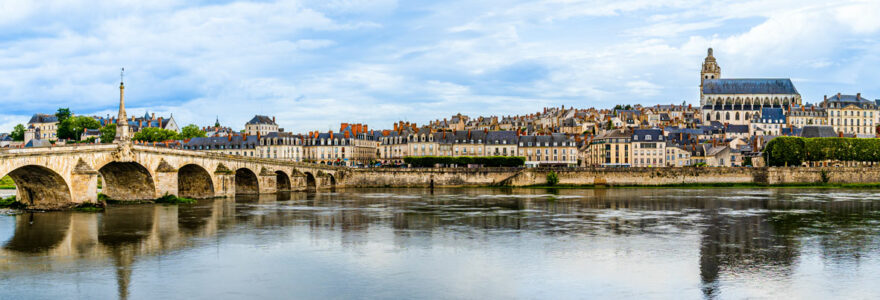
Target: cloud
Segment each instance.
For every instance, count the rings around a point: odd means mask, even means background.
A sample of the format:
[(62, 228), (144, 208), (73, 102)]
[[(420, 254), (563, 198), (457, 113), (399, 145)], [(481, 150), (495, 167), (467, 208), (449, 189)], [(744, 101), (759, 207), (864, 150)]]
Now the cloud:
[(402, 119), (423, 123), (459, 112), (470, 115), (531, 113), (549, 105), (610, 106), (619, 103), (676, 103), (697, 101), (698, 72), (707, 47), (714, 47), (724, 77), (792, 77), (807, 102), (838, 91), (880, 97), (874, 81), (878, 76), (880, 21), (864, 13), (880, 10), (877, 1), (662, 1), (635, 0), (629, 1), (447, 1), (423, 3), (355, 0), (201, 1), (176, 0), (95, 2), (68, 0), (64, 1), (4, 1), (0, 6), (0, 105), (0, 131), (8, 131), (31, 114), (67, 107), (80, 114), (113, 114), (116, 105), (119, 67), (126, 67), (126, 96), (130, 111), (151, 111), (165, 115), (173, 113), (180, 123), (212, 124), (217, 115), (223, 124), (238, 128), (255, 114), (275, 115), (282, 127), (295, 132), (336, 129), (339, 122), (366, 122), (378, 130)]

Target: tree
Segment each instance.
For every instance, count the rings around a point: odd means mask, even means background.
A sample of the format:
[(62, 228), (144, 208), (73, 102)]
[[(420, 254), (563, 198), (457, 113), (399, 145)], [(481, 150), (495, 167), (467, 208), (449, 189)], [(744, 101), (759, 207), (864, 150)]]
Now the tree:
[(80, 116), (75, 116), (65, 120), (73, 134), (72, 138), (75, 140), (80, 140), (80, 138), (84, 132), (85, 129), (96, 129), (100, 128), (100, 123), (92, 117)]
[(114, 141), (116, 133), (116, 124), (110, 124), (105, 126), (100, 129), (101, 133), (100, 138), (101, 143), (111, 143)]
[[(92, 117), (80, 116), (71, 117), (69, 116), (60, 121), (56, 131), (56, 136), (61, 139), (79, 140), (85, 128), (86, 129), (96, 129), (100, 128), (100, 123)], [(64, 116), (60, 113), (55, 115)]]
[(181, 139), (188, 139), (198, 137), (206, 137), (206, 132), (202, 130), (197, 126), (193, 124), (191, 124), (182, 128), (178, 138)]
[(19, 124), (14, 127), (14, 130), (10, 133), (10, 137), (15, 141), (22, 141), (24, 140), (24, 136), (25, 128), (22, 124)]
[(134, 135), (133, 140), (139, 141), (152, 142), (159, 142), (178, 139), (178, 134), (174, 131), (160, 128), (152, 127), (143, 128), (138, 132)]
[(59, 123), (63, 122), (65, 120), (69, 119), (72, 115), (71, 111), (67, 108), (59, 108), (56, 113), (55, 115)]
[(557, 173), (554, 171), (550, 171), (546, 176), (547, 185), (552, 186), (556, 185), (559, 181)]
[(608, 120), (606, 124), (606, 130), (610, 130), (615, 128), (614, 127), (612, 120)]

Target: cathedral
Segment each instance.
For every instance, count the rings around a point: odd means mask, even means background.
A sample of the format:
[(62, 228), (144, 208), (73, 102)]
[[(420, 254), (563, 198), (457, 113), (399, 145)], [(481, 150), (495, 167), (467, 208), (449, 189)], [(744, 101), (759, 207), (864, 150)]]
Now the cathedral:
[(751, 78), (722, 79), (720, 68), (715, 59), (712, 48), (708, 48), (708, 54), (702, 66), (700, 90), (700, 103), (702, 110), (703, 123), (708, 124), (715, 122), (734, 125), (748, 125), (753, 118), (759, 118), (762, 108), (781, 108), (787, 112), (792, 106), (801, 104), (801, 98), (790, 79), (786, 78), (755, 79)]

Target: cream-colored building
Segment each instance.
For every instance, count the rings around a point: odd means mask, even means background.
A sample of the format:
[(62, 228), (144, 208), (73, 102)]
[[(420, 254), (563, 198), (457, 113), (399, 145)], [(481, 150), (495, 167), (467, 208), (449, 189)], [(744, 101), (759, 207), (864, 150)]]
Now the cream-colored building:
[(525, 157), (525, 164), (530, 167), (539, 166), (576, 166), (578, 162), (578, 152), (575, 140), (563, 134), (554, 134), (550, 135), (539, 135), (519, 136), (517, 150), (518, 156)]
[(633, 133), (631, 141), (632, 149), (632, 161), (631, 166), (636, 167), (661, 167), (666, 166), (665, 160), (666, 158), (666, 144), (662, 129), (636, 129)]
[(599, 135), (591, 141), (585, 150), (583, 161), (585, 166), (620, 167), (627, 167), (631, 166), (631, 151), (630, 147), (632, 135), (623, 130), (609, 130)]
[(829, 124), (839, 133), (860, 135), (863, 136), (874, 136), (876, 133), (876, 127), (878, 120), (878, 113), (876, 103), (861, 97), (861, 94), (851, 95), (843, 95), (839, 93), (831, 97), (826, 96), (821, 105), (828, 113)]
[(249, 121), (245, 125), (245, 133), (249, 135), (266, 135), (273, 132), (279, 132), (279, 126), (275, 122), (275, 116), (271, 117), (260, 115), (256, 115)]

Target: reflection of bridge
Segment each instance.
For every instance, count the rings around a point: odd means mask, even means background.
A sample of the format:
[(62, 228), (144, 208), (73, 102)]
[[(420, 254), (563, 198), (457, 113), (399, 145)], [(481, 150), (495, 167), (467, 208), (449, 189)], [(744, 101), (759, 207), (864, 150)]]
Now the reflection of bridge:
[(167, 193), (184, 197), (201, 198), (232, 195), (238, 193), (271, 193), (282, 190), (296, 190), (334, 187), (346, 174), (343, 168), (295, 162), (141, 146), (125, 142), (107, 145), (63, 146), (59, 147), (15, 149), (0, 153), (0, 177), (8, 174), (16, 183), (18, 200), (35, 208), (57, 208), (84, 202), (96, 202), (98, 177), (102, 177), (102, 192), (113, 199), (124, 200), (155, 199)]

